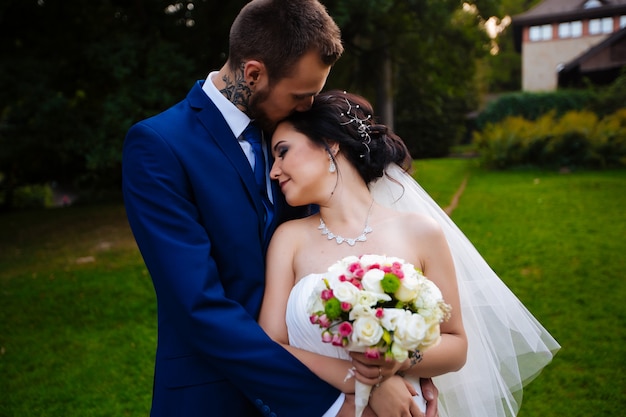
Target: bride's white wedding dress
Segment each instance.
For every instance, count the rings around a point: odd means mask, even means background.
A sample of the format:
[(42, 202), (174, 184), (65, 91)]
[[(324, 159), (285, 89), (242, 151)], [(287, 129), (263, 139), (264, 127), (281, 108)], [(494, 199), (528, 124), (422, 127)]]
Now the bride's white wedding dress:
[[(455, 263), (464, 325), (468, 339), (468, 354), (465, 366), (459, 371), (432, 378), (439, 391), (439, 417), (501, 417), (516, 416), (521, 404), (522, 388), (540, 373), (560, 347), (556, 341), (499, 278), (460, 230), (413, 178), (396, 165), (392, 165), (387, 168), (385, 176), (369, 186), (377, 203), (403, 211), (418, 212), (432, 216), (441, 226), (447, 239)], [(287, 307), (286, 317), (290, 344), (307, 350), (334, 357), (347, 358), (345, 350), (322, 342), (318, 327), (311, 324), (306, 310), (307, 302), (319, 275), (313, 274), (301, 279), (292, 290)]]
[[(309, 319), (309, 315), (306, 310), (310, 297), (323, 274), (310, 274), (299, 280), (292, 290), (289, 297), (286, 313), (286, 323), (288, 328), (289, 344), (296, 347), (309, 351), (315, 352), (326, 356), (344, 359), (350, 359), (346, 349), (322, 342), (320, 328), (316, 325), (312, 325)], [(414, 400), (423, 412), (425, 409), (425, 403), (421, 394), (421, 389), (418, 380), (411, 380), (418, 394)]]

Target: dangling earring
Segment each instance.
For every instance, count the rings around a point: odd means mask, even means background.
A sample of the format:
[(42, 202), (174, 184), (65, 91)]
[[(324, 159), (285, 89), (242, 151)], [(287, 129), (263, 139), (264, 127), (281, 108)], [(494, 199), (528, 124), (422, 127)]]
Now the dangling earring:
[(329, 173), (333, 173), (336, 172), (336, 166), (334, 160), (330, 154), (329, 152), (329, 159), (330, 163), (329, 168)]

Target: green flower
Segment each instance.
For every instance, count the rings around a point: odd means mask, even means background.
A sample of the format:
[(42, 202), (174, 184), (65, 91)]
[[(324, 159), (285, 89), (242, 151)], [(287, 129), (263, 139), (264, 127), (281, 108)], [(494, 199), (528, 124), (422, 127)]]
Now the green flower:
[(396, 292), (400, 286), (400, 280), (395, 274), (391, 273), (386, 273), (381, 281), (382, 288), (385, 293), (392, 294)]
[(325, 313), (329, 320), (333, 321), (340, 317), (342, 312), (341, 305), (340, 301), (334, 297), (326, 301), (324, 308)]

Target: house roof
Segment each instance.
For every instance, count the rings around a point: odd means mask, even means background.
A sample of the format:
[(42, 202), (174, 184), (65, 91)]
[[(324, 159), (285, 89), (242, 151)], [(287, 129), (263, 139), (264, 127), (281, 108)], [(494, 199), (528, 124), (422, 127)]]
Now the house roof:
[(626, 28), (622, 28), (622, 29), (614, 33), (603, 41), (589, 49), (565, 65), (561, 70), (563, 72), (568, 72), (578, 67), (583, 63), (594, 57), (598, 53), (603, 50), (613, 45), (626, 39)]
[(612, 16), (626, 14), (626, 0), (596, 0), (602, 5), (595, 7), (584, 7), (590, 0), (545, 0), (526, 12), (513, 16), (512, 21), (514, 41), (516, 50), (521, 52), (522, 36), (522, 29), (528, 26), (571, 21)]
[(547, 23), (561, 22), (576, 19), (612, 16), (626, 11), (626, 0), (597, 0), (602, 6), (585, 8), (585, 4), (590, 2), (587, 0), (545, 0), (526, 12), (513, 16), (512, 21), (513, 25), (526, 26)]

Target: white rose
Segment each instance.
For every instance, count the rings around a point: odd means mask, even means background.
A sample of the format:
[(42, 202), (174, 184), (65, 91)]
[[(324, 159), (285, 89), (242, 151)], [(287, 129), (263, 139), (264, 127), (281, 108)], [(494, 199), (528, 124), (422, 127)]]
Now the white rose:
[(320, 297), (318, 294), (313, 293), (309, 298), (307, 304), (306, 310), (309, 315), (320, 311), (324, 311), (324, 306)]
[(443, 301), (442, 293), (436, 285), (431, 281), (426, 279), (422, 281), (420, 293), (414, 304), (419, 309), (427, 309), (432, 310), (436, 309), (439, 303)]
[(405, 262), (403, 259), (395, 257), (387, 257), (385, 263), (388, 265), (390, 265), (396, 262), (401, 264), (405, 264)]
[(372, 346), (377, 344), (383, 336), (383, 329), (376, 318), (372, 317), (362, 317), (354, 320), (353, 326), (352, 343), (361, 346)]
[(356, 296), (356, 300), (355, 305), (363, 305), (369, 307), (376, 305), (378, 301), (388, 301), (392, 298), (386, 294), (382, 293), (377, 293), (364, 290), (358, 292)]
[(359, 261), (359, 258), (356, 256), (349, 256), (342, 259), (329, 267), (328, 271), (331, 272), (335, 272), (339, 274), (345, 274), (349, 265), (351, 264)]
[(397, 326), (393, 336), (394, 336), (394, 343), (398, 343), (403, 348), (409, 350), (414, 350), (422, 343), (424, 338), (426, 335), (427, 328), (426, 323), (423, 318), (419, 314), (415, 314), (405, 310), (403, 315), (398, 317)]
[(440, 339), (441, 339), (440, 334), (440, 327), (438, 323), (432, 325), (428, 327), (423, 341), (421, 345), (420, 350), (425, 350), (426, 348), (434, 346), (439, 343)]
[(367, 255), (362, 255), (360, 259), (361, 266), (362, 264), (365, 270), (369, 266), (377, 264), (377, 265), (381, 265), (385, 262), (386, 258), (384, 256), (378, 255), (369, 254)]
[(438, 302), (443, 300), (443, 297), (441, 292), (437, 285), (432, 281), (430, 280), (425, 280), (425, 285), (428, 289), (428, 291), (433, 298)]
[(396, 361), (401, 362), (405, 361), (408, 357), (408, 350), (403, 348), (397, 343), (393, 343), (391, 347), (391, 352), (393, 356)]
[(355, 304), (350, 311), (349, 316), (349, 320), (353, 320), (361, 318), (375, 318), (375, 311), (366, 305), (360, 304)]
[(421, 287), (420, 282), (416, 276), (414, 274), (410, 275), (405, 275), (403, 279), (400, 280), (400, 285), (398, 289), (393, 295), (400, 301), (404, 302), (408, 302), (414, 300), (418, 296), (420, 288)]
[(385, 273), (381, 270), (377, 269), (373, 269), (366, 272), (363, 277), (361, 281), (364, 289), (375, 293), (380, 294), (384, 293), (381, 282), (384, 277)]
[(423, 277), (423, 276), (420, 271), (416, 270), (414, 265), (409, 263), (407, 263), (402, 265), (401, 269), (404, 274), (405, 277), (409, 276), (413, 276), (417, 278), (419, 278)]
[(379, 319), (382, 326), (389, 331), (395, 331), (400, 316), (404, 315), (404, 310), (392, 308), (383, 308), (383, 316)]
[(321, 294), (324, 289), (327, 289), (323, 279), (319, 279), (312, 292), (307, 302), (306, 312), (309, 314), (324, 310), (324, 306), (321, 299)]
[(357, 298), (357, 294), (359, 293), (359, 289), (352, 284), (348, 282), (337, 281), (333, 288), (333, 293), (336, 298), (342, 302), (346, 302), (352, 305), (356, 304)]

